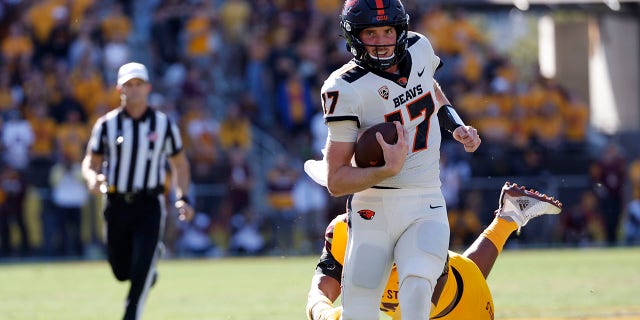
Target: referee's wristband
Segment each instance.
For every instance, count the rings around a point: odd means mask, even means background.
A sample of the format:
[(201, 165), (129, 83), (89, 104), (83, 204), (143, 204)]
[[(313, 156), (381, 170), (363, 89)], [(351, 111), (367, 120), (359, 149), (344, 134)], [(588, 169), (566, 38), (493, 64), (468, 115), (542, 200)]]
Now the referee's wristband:
[(190, 204), (190, 202), (188, 198), (188, 197), (183, 195), (183, 196), (177, 199), (177, 201), (181, 201), (187, 204)]

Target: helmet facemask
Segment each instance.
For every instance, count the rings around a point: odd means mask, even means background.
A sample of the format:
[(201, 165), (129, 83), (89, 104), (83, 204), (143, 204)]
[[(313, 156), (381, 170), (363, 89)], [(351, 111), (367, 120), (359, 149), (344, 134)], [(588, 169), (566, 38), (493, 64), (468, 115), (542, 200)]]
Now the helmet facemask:
[[(407, 48), (407, 37), (409, 16), (405, 13), (404, 8), (399, 0), (392, 0), (388, 6), (382, 9), (370, 6), (366, 1), (361, 0), (349, 8), (346, 4), (341, 17), (341, 27), (346, 40), (347, 50), (359, 61), (375, 69), (381, 70), (385, 70), (398, 63), (405, 57)], [(396, 38), (394, 53), (391, 57), (381, 58), (370, 55), (360, 37), (360, 32), (368, 27), (390, 26), (395, 28), (397, 37)], [(389, 44), (381, 45), (366, 45), (369, 47), (389, 47)]]

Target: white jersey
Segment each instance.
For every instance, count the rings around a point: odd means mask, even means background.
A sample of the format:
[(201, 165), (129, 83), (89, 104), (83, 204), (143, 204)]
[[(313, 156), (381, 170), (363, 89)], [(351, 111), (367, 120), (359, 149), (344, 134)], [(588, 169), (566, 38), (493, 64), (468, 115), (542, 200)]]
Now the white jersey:
[[(399, 75), (367, 68), (353, 60), (331, 74), (324, 83), (321, 90), (324, 113), (324, 118), (329, 128), (328, 140), (339, 142), (355, 142), (358, 136), (368, 128), (381, 122), (400, 121), (409, 132), (409, 152), (403, 168), (398, 174), (379, 183), (378, 186), (402, 188), (440, 187), (439, 164), (441, 136), (437, 114), (439, 107), (432, 92), (434, 83), (433, 75), (440, 64), (440, 59), (436, 56), (428, 39), (422, 35), (414, 32), (408, 32), (408, 53), (399, 65)], [(337, 122), (342, 122), (340, 126), (331, 125)]]

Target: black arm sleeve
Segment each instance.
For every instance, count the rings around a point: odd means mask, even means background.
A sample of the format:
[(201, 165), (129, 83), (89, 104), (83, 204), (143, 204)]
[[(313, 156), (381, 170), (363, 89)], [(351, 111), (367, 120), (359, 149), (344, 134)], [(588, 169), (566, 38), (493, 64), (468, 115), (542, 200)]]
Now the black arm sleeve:
[(316, 274), (320, 274), (332, 277), (340, 283), (341, 283), (341, 276), (343, 267), (333, 256), (330, 252), (325, 251), (324, 250), (316, 267)]
[(437, 114), (440, 126), (447, 131), (451, 133), (457, 128), (465, 125), (455, 110), (451, 105), (443, 105), (439, 110)]

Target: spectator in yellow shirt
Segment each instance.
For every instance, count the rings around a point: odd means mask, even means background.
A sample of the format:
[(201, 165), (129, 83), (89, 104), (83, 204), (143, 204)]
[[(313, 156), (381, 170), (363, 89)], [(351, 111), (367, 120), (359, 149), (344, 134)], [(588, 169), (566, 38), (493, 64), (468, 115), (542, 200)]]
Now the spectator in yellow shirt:
[(232, 102), (228, 106), (226, 115), (221, 124), (219, 137), (222, 149), (228, 150), (233, 147), (239, 147), (245, 150), (249, 149), (251, 145), (252, 133), (251, 124), (248, 118), (236, 103)]
[(121, 3), (115, 0), (108, 11), (108, 14), (101, 20), (101, 30), (106, 42), (113, 41), (117, 39), (127, 39), (132, 31), (132, 24), (130, 18), (125, 14)]
[(63, 155), (73, 162), (79, 162), (82, 160), (84, 153), (84, 149), (88, 140), (90, 130), (85, 123), (82, 122), (80, 111), (70, 110), (66, 114), (66, 121), (60, 124), (56, 135), (57, 143)]
[(11, 71), (16, 71), (19, 61), (24, 60), (29, 61), (34, 53), (34, 46), (32, 41), (23, 24), (19, 21), (10, 24), (9, 33), (0, 43), (3, 60), (9, 65)]

